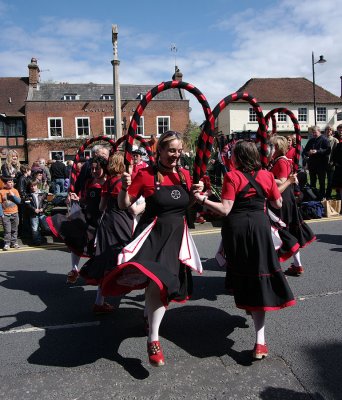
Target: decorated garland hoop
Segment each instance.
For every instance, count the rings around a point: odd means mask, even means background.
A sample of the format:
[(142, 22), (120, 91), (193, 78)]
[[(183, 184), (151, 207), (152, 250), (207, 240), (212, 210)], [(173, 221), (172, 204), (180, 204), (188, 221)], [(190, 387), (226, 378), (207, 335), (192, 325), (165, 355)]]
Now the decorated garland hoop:
[[(221, 111), (229, 104), (236, 101), (241, 100), (247, 101), (252, 106), (256, 113), (259, 126), (257, 133), (257, 141), (260, 141), (261, 149), (260, 148), (261, 156), (261, 160), (263, 167), (267, 167), (267, 127), (266, 123), (261, 107), (253, 96), (245, 92), (236, 92), (227, 96), (219, 102), (213, 110), (211, 118), (214, 120), (216, 120)], [(210, 153), (212, 148), (212, 141), (208, 140), (206, 148), (206, 153)], [(202, 175), (205, 172), (204, 165), (201, 171)]]
[[(202, 92), (193, 85), (189, 83), (181, 81), (169, 81), (167, 82), (162, 82), (153, 88), (144, 95), (134, 113), (128, 129), (128, 135), (125, 150), (125, 161), (126, 169), (127, 171), (132, 160), (132, 149), (135, 135), (141, 115), (142, 115), (147, 105), (155, 96), (164, 91), (170, 89), (182, 89), (186, 90), (194, 95), (202, 106), (207, 122), (211, 115), (211, 110), (207, 101)], [(198, 171), (202, 162), (202, 158), (206, 145), (206, 141), (203, 139), (210, 133), (210, 129), (207, 129), (208, 133), (204, 135), (200, 135), (197, 148), (203, 149), (201, 153), (196, 152), (194, 171)], [(197, 176), (195, 180), (195, 173), (194, 178), (195, 184), (196, 182)], [(198, 154), (202, 154), (201, 158)]]
[(282, 112), (288, 115), (291, 119), (292, 123), (293, 123), (296, 136), (296, 141), (295, 154), (294, 158), (293, 163), (294, 172), (297, 172), (299, 167), (299, 163), (301, 151), (301, 139), (300, 126), (298, 121), (294, 114), (289, 110), (287, 108), (281, 107), (280, 108), (276, 108), (272, 110), (266, 114), (265, 119), (266, 123), (268, 123), (269, 119), (272, 118), (272, 134), (276, 133), (276, 124), (274, 115), (277, 113)]

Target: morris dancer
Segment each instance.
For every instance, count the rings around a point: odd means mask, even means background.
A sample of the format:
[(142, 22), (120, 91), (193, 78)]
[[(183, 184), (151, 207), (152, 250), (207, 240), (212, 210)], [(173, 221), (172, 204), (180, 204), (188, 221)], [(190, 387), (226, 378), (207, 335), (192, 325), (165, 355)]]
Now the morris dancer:
[(213, 211), (223, 216), (222, 238), (224, 250), (232, 277), (233, 291), (236, 306), (251, 313), (254, 323), (256, 335), (256, 341), (253, 352), (253, 358), (260, 359), (268, 355), (268, 351), (265, 340), (265, 312), (275, 310), (294, 305), (295, 301), (286, 279), (281, 269), (271, 236), (271, 228), (268, 216), (265, 213), (265, 197), (269, 200), (274, 207), (279, 209), (282, 205), (282, 199), (274, 179), (271, 173), (261, 169), (259, 153), (254, 143), (239, 140), (233, 148), (233, 162), (236, 169), (225, 174), (222, 189), (222, 202), (212, 202), (198, 192), (194, 193), (197, 201)]
[[(202, 267), (199, 255), (187, 227), (185, 213), (190, 198), (189, 193), (191, 185), (191, 179), (188, 171), (178, 166), (183, 147), (180, 133), (172, 131), (166, 131), (159, 138), (157, 150), (157, 166), (140, 170), (132, 182), (129, 173), (124, 173), (122, 177), (122, 188), (118, 198), (119, 207), (125, 209), (135, 202), (142, 194), (146, 200), (146, 208), (136, 228), (133, 241), (123, 249), (119, 257), (120, 264), (103, 279), (102, 290), (104, 295), (121, 295), (136, 289), (146, 288), (145, 303), (149, 329), (147, 347), (149, 362), (154, 366), (165, 365), (164, 357), (159, 340), (159, 328), (167, 307), (170, 301), (184, 302), (189, 298), (192, 292), (192, 283), (191, 268), (202, 273)], [(204, 187), (200, 184), (196, 188), (201, 189)]]
[[(285, 271), (285, 275), (295, 276), (299, 276), (303, 274), (304, 270), (301, 261), (299, 248), (302, 248), (309, 244), (316, 239), (314, 234), (308, 225), (304, 221), (301, 215), (296, 202), (292, 184), (282, 191), (283, 203), (281, 209), (274, 209), (271, 204), (271, 210), (286, 224), (285, 228), (280, 229), (279, 233), (284, 243), (283, 250), (283, 259), (280, 261), (284, 261), (293, 254), (293, 262), (289, 268)], [(281, 136), (275, 136), (271, 138), (271, 142), (274, 146), (274, 151), (272, 165), (270, 170), (274, 176), (276, 182), (279, 187), (287, 180), (291, 173), (292, 161), (285, 156), (288, 150), (288, 143), (286, 138)], [(288, 240), (282, 235), (282, 231), (287, 234)], [(298, 242), (295, 245), (294, 240)]]

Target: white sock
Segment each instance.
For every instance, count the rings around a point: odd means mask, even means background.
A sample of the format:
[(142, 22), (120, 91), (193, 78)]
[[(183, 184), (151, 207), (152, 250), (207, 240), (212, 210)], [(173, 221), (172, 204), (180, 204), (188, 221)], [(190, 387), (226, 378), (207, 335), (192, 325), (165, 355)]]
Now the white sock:
[(265, 311), (253, 311), (251, 312), (254, 323), (256, 335), (256, 343), (264, 345), (265, 343)]
[(301, 266), (302, 266), (300, 256), (300, 251), (298, 250), (293, 256), (293, 262), (294, 266), (298, 267)]
[(160, 291), (157, 285), (152, 281), (151, 281), (148, 286), (145, 293), (146, 299), (145, 297), (145, 302), (147, 306), (147, 311), (149, 326), (149, 331), (148, 342), (157, 341), (159, 340), (159, 328), (162, 320), (164, 316), (166, 310), (160, 298)]
[(103, 305), (104, 303), (104, 297), (102, 296), (102, 292), (100, 286), (98, 286), (96, 298), (95, 303), (97, 305)]
[(76, 254), (72, 252), (71, 253), (71, 260), (72, 270), (74, 270), (78, 271), (78, 267), (80, 259), (80, 258), (81, 257)]

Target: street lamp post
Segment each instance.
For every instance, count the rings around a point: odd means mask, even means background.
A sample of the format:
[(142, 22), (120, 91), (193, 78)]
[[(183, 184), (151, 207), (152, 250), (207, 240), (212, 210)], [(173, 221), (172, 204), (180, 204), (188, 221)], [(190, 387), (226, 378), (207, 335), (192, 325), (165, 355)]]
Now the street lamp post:
[(314, 59), (314, 52), (312, 52), (312, 65), (313, 83), (313, 92), (314, 110), (314, 117), (315, 127), (317, 123), (316, 116), (316, 102), (315, 83), (315, 72), (314, 65), (318, 63), (318, 64), (322, 64), (326, 62), (323, 55), (320, 56), (319, 60), (315, 62)]

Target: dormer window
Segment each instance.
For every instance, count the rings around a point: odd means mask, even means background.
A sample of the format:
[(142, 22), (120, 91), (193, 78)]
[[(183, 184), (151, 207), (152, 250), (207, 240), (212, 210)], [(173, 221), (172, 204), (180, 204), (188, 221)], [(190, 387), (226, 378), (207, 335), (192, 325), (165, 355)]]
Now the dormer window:
[(101, 96), (101, 100), (113, 100), (114, 98), (112, 94), (102, 94)]
[(63, 99), (64, 100), (68, 101), (79, 100), (79, 95), (75, 94), (64, 94)]

